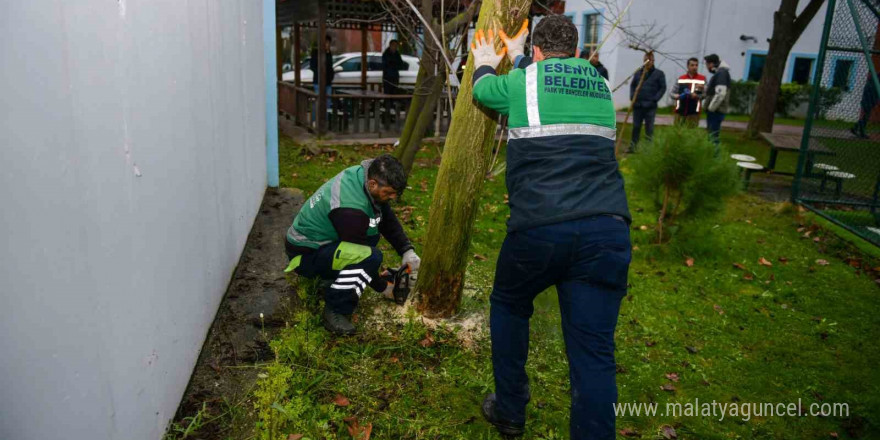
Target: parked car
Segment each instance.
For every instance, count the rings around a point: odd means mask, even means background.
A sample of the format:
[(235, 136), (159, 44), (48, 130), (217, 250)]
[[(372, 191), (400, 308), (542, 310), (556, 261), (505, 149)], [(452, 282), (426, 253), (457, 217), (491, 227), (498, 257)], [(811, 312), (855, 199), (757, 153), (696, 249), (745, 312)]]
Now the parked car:
[[(361, 85), (361, 52), (350, 52), (333, 56), (333, 66), (336, 73), (333, 82), (333, 86), (348, 85)], [(381, 84), (382, 78), (382, 54), (378, 52), (367, 52), (367, 83), (372, 84)], [(400, 86), (411, 86), (415, 85), (419, 64), (419, 58), (407, 55), (402, 55), (402, 59), (406, 65), (406, 69), (400, 71)], [(302, 60), (301, 80), (302, 84), (311, 84), (313, 80), (313, 73), (309, 68), (309, 56)], [(282, 80), (291, 82), (295, 81), (293, 70), (283, 73)]]

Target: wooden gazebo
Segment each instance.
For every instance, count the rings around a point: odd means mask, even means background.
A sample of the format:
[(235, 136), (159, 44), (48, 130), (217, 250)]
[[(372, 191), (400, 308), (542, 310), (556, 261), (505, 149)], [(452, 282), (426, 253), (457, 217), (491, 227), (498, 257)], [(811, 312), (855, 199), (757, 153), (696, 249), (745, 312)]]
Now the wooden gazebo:
[[(294, 82), (281, 81), (280, 54), (279, 48), (279, 109), (283, 116), (319, 135), (332, 131), (336, 134), (364, 137), (389, 135), (394, 136), (400, 133), (412, 95), (386, 95), (381, 92), (381, 87), (370, 88), (367, 79), (367, 36), (370, 31), (397, 32), (397, 27), (393, 18), (383, 6), (382, 0), (276, 0), (276, 24), (279, 30), (286, 27), (292, 27)], [(359, 88), (335, 88), (328, 96), (325, 71), (325, 50), (317, 50), (317, 71), (312, 80), (317, 82), (317, 90), (303, 86), (300, 76), (301, 67), (301, 36), (303, 28), (313, 28), (317, 30), (317, 42), (324, 42), (328, 29), (359, 30), (361, 37), (361, 79)], [(451, 114), (444, 99), (435, 114), (435, 129), (441, 133), (447, 129)], [(435, 13), (450, 18), (465, 10), (473, 0), (455, 1), (456, 8), (451, 8), (448, 1), (441, 13), (440, 7), (442, 3), (437, 2)], [(561, 13), (564, 8), (564, 1), (549, 0), (550, 12), (542, 7), (533, 7), (530, 15), (541, 15), (549, 13)], [(418, 21), (413, 16), (409, 19), (418, 26)]]
[[(371, 31), (397, 32), (396, 25), (379, 0), (276, 0), (277, 25), (279, 29), (288, 26), (292, 28), (294, 82), (279, 81), (279, 109), (286, 118), (293, 118), (296, 124), (321, 135), (329, 131), (339, 134), (361, 136), (379, 136), (385, 133), (400, 133), (411, 95), (386, 95), (381, 92), (381, 87), (370, 88), (367, 79), (367, 34)], [(317, 90), (303, 86), (300, 76), (302, 65), (300, 50), (302, 30), (306, 28), (317, 29), (317, 42), (324, 42), (328, 29), (359, 30), (361, 35), (361, 79), (359, 88), (334, 89), (331, 94), (327, 95), (325, 50), (317, 50), (317, 71), (313, 78), (317, 83)]]

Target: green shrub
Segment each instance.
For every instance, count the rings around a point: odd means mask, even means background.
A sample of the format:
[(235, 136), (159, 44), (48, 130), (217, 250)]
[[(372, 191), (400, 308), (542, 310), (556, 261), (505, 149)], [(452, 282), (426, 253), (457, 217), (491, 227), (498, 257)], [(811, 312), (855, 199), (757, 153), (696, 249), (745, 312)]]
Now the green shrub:
[[(812, 84), (803, 85), (795, 83), (783, 83), (780, 88), (775, 110), (777, 114), (787, 117), (802, 104), (809, 101), (812, 89)], [(757, 88), (759, 83), (754, 81), (732, 81), (730, 89), (730, 112), (734, 114), (750, 114), (756, 99)], [(824, 118), (825, 113), (832, 107), (840, 102), (843, 94), (839, 88), (830, 88), (820, 87), (819, 103), (820, 117)]]
[(657, 229), (659, 242), (663, 242), (664, 230), (676, 230), (688, 221), (696, 220), (720, 212), (727, 198), (739, 191), (740, 183), (738, 170), (734, 163), (723, 150), (716, 154), (716, 148), (701, 129), (676, 126), (656, 133), (652, 142), (643, 142), (639, 149), (641, 153), (629, 159), (633, 172), (631, 183), (637, 191), (643, 191), (654, 196), (659, 210)]
[(792, 111), (805, 102), (809, 101), (810, 91), (810, 85), (802, 85), (795, 83), (786, 83), (781, 85), (777, 99), (775, 112), (783, 116), (788, 117)]
[(729, 103), (730, 107), (730, 112), (736, 114), (749, 114), (753, 105), (756, 93), (756, 90), (758, 83), (753, 81), (732, 81), (730, 88), (730, 99)]
[(837, 87), (825, 88), (820, 86), (818, 108), (818, 115), (819, 119), (825, 119), (828, 110), (841, 102), (843, 94), (842, 90)]

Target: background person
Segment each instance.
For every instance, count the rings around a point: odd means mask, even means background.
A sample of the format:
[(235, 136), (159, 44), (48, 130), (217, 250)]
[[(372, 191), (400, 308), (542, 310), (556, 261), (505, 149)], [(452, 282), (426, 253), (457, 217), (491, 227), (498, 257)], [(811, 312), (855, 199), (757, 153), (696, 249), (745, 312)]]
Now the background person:
[(878, 97), (877, 90), (872, 76), (869, 71), (863, 91), (860, 104), (860, 115), (859, 119), (856, 123), (850, 130), (856, 137), (867, 139), (866, 126), (874, 107), (880, 102), (880, 97)]
[(597, 70), (601, 76), (607, 80), (609, 79), (608, 69), (600, 62), (598, 53), (596, 53), (594, 57), (591, 52), (587, 51), (583, 51), (587, 54), (582, 53), (582, 57), (590, 62)]
[(535, 297), (549, 287), (556, 285), (571, 382), (570, 439), (615, 439), (613, 404), (617, 399), (614, 335), (620, 303), (626, 292), (628, 267), (631, 259), (629, 228), (630, 217), (622, 178), (615, 157), (616, 116), (612, 96), (606, 82), (589, 62), (577, 57), (578, 30), (566, 16), (556, 15), (543, 18), (535, 27), (532, 42), (534, 60), (523, 55), (528, 21), (512, 39), (501, 33), (509, 57), (517, 68), (502, 76), (495, 71), (505, 52), (496, 55), (491, 30), (487, 42), (478, 30), (472, 50), (475, 69), (473, 95), (480, 104), (509, 116), (510, 135), (507, 150), (507, 182), (511, 211), (507, 233), (499, 255), (490, 302), (490, 324), (495, 392), (485, 397), (482, 408), (485, 418), (504, 435), (523, 435), (527, 403), (531, 396), (525, 366), (529, 349), (529, 323)]
[(399, 52), (399, 43), (396, 39), (390, 41), (389, 45), (382, 55), (383, 71), (382, 78), (384, 94), (395, 95), (400, 93), (399, 84), (399, 71), (405, 69), (406, 67)]
[[(333, 59), (331, 49), (331, 38), (328, 34), (325, 39), (324, 49), (326, 54), (325, 57), (325, 64), (324, 68), (326, 80), (326, 85), (325, 92), (328, 97), (326, 108), (329, 113), (331, 106), (331, 100), (329, 97), (332, 92), (332, 84), (335, 74), (333, 67)], [(310, 54), (309, 67), (313, 74), (313, 87), (316, 94), (319, 93), (318, 58), (318, 48), (316, 47), (312, 49)]]
[(690, 58), (687, 62), (687, 72), (679, 77), (672, 89), (670, 93), (671, 98), (676, 101), (675, 108), (675, 124), (684, 124), (692, 128), (697, 127), (699, 122), (701, 107), (701, 100), (706, 81), (706, 77), (698, 73), (699, 61), (697, 58)]
[(726, 114), (729, 110), (729, 104), (730, 96), (729, 92), (731, 80), (727, 63), (721, 61), (717, 54), (711, 54), (704, 57), (707, 70), (713, 74), (706, 87), (706, 91), (704, 99), (707, 112), (707, 129), (710, 138), (716, 146), (716, 154), (718, 154), (718, 149), (721, 126)]
[[(644, 55), (645, 64), (636, 73), (633, 77), (630, 86), (630, 102), (635, 98), (633, 105), (633, 122), (630, 152), (635, 151), (640, 138), (640, 133), (643, 122), (645, 126), (645, 133), (648, 140), (652, 138), (657, 107), (659, 102), (665, 94), (667, 89), (665, 75), (661, 70), (654, 68), (654, 52), (649, 52)], [(636, 97), (636, 92), (644, 71), (645, 77)]]
[[(407, 68), (399, 51), (399, 44), (398, 40), (391, 40), (388, 47), (383, 53), (382, 58), (383, 72), (382, 77), (383, 93), (387, 95), (396, 95), (402, 93), (399, 86), (400, 70)], [(391, 117), (391, 110), (394, 106), (393, 99), (385, 99), (385, 106), (386, 111), (385, 116), (389, 120)]]

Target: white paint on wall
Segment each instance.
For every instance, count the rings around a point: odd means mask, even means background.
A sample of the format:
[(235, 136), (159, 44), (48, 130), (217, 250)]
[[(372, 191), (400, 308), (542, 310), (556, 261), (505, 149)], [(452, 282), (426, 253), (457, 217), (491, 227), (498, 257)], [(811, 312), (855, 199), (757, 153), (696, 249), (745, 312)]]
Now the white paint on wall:
[(144, 1), (54, 1), (0, 3), (0, 227), (0, 354), (0, 439), (159, 439), (176, 410), (206, 334), (242, 250), (266, 186), (265, 107), (261, 3), (226, 0)]
[[(692, 0), (635, 0), (621, 24), (637, 32), (652, 24), (664, 29), (660, 50), (673, 56), (656, 55), (656, 66), (664, 71), (669, 90), (680, 75), (684, 74), (686, 59), (693, 56), (699, 58), (701, 73), (709, 77), (702, 60), (703, 56), (714, 53), (729, 64), (732, 80), (743, 79), (747, 50), (767, 50), (772, 32), (773, 14), (779, 6), (779, 0), (696, 1)], [(610, 83), (614, 86), (619, 85), (641, 65), (643, 53), (629, 48), (620, 31), (615, 31), (600, 52), (601, 61), (609, 69)], [(607, 18), (603, 21), (600, 39), (611, 30), (615, 11), (624, 9), (629, 0), (567, 0), (565, 13), (572, 16), (583, 40), (584, 14), (598, 11)], [(824, 5), (792, 49), (792, 53), (818, 53), (825, 11)], [(615, 106), (619, 108), (629, 106), (629, 85), (625, 84), (614, 94)], [(740, 39), (741, 34), (754, 37), (757, 41)], [(606, 7), (609, 2), (618, 4), (613, 11)], [(660, 105), (670, 105), (672, 101), (667, 98)], [(790, 61), (785, 68), (788, 73)]]

